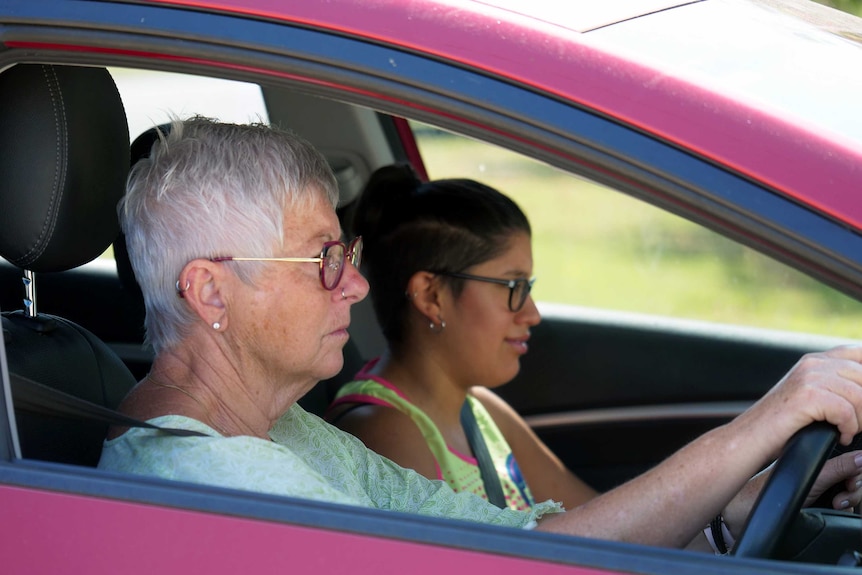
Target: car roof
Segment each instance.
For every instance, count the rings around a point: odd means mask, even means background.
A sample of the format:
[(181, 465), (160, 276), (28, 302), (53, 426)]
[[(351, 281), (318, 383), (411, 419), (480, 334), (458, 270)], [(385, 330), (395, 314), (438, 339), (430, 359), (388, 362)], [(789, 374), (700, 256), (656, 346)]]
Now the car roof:
[(516, 3), (512, 0), (477, 2), (466, 0), (417, 0), (409, 3), (332, 0), (327, 3), (261, 0), (150, 0), (159, 4), (180, 4), (326, 29), (405, 50), (432, 55), (530, 88), (596, 112), (680, 146), (764, 184), (858, 230), (862, 230), (862, 205), (854, 195), (862, 185), (862, 122), (855, 110), (862, 99), (862, 79), (851, 71), (862, 69), (861, 19), (841, 15), (835, 10), (793, 0), (704, 0), (696, 2), (627, 2), (579, 3), (576, 10), (553, 12), (550, 1)]
[(487, 0), (479, 3), (499, 8), (534, 19), (582, 33), (675, 7), (703, 0), (605, 0), (601, 2), (571, 2), (565, 3), (558, 0), (542, 0), (527, 2), (520, 0)]

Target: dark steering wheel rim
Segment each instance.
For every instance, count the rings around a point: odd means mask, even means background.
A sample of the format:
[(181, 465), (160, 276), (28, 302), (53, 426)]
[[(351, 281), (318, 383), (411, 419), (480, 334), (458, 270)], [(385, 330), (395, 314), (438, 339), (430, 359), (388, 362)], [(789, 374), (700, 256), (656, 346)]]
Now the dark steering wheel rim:
[(735, 557), (760, 558), (774, 558), (781, 542), (787, 534), (795, 517), (799, 514), (806, 497), (836, 442), (838, 433), (833, 425), (821, 422), (812, 424), (797, 432), (788, 442), (782, 454), (776, 462), (770, 475), (755, 503), (731, 553)]

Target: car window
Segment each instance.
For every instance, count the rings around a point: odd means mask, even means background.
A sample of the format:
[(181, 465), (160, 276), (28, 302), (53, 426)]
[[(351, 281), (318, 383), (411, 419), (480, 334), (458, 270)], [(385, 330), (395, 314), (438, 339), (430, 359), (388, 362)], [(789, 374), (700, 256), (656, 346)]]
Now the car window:
[(173, 117), (185, 118), (191, 115), (201, 115), (227, 122), (245, 123), (252, 122), (268, 122), (268, 116), (260, 87), (255, 84), (203, 76), (122, 68), (108, 68), (120, 92), (126, 111), (131, 141), (151, 127), (167, 122)]
[[(260, 87), (256, 84), (210, 77), (148, 70), (120, 68), (109, 68), (125, 106), (131, 142), (139, 135), (153, 126), (169, 122), (174, 117), (185, 118), (195, 114), (230, 122), (242, 123), (255, 122), (268, 123), (268, 115)], [(99, 259), (113, 259), (113, 246), (109, 246)]]
[(862, 337), (862, 304), (857, 301), (785, 265), (696, 224), (607, 187), (570, 174), (496, 146), (457, 135), (419, 123), (413, 123), (418, 144), (430, 178), (469, 177), (498, 188), (516, 200), (529, 217), (533, 228), (534, 272), (538, 279), (533, 291), (536, 301), (548, 302), (852, 338)]

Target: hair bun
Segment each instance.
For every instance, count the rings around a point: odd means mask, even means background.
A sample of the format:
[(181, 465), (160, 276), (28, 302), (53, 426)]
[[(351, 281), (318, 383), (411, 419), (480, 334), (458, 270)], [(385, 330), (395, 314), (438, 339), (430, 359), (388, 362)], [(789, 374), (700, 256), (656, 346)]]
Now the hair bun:
[(356, 210), (353, 222), (353, 232), (362, 236), (367, 248), (373, 246), (382, 231), (384, 233), (393, 230), (395, 222), (406, 220), (407, 212), (410, 208), (409, 198), (422, 183), (413, 168), (407, 163), (380, 167), (372, 173), (363, 192)]

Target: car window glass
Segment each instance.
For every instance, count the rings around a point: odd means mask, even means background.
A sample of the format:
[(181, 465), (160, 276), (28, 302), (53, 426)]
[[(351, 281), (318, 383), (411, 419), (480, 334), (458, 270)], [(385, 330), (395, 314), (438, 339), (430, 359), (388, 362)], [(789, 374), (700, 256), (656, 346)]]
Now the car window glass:
[(536, 300), (556, 303), (853, 338), (862, 337), (862, 304), (787, 266), (698, 225), (616, 191), (498, 147), (415, 123), (414, 129), (429, 178), (469, 177), (496, 187), (516, 200), (530, 219), (533, 230), (534, 273), (539, 278), (532, 291)]
[(252, 122), (268, 122), (268, 117), (260, 88), (255, 84), (202, 76), (122, 68), (109, 68), (121, 95), (126, 111), (131, 141), (148, 128), (170, 121), (173, 116), (183, 118), (193, 115), (201, 115), (227, 122), (245, 123)]

